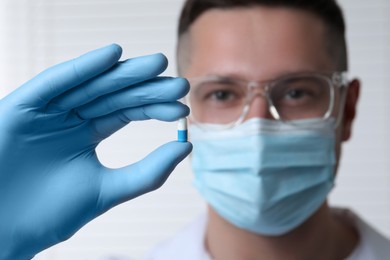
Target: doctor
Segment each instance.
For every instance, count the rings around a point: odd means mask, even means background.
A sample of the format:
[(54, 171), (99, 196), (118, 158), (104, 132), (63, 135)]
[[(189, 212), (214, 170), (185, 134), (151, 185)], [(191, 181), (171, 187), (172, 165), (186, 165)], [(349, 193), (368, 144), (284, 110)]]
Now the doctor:
[[(344, 35), (344, 21), (338, 5), (332, 0), (278, 0), (190, 0), (185, 3), (179, 26), (178, 61), (180, 74), (191, 79), (191, 89), (187, 100), (192, 109), (191, 122), (191, 137), (194, 144), (193, 163), (196, 186), (209, 205), (207, 214), (150, 254), (147, 259), (320, 259), (329, 260), (348, 259), (352, 260), (387, 259), (390, 254), (390, 243), (352, 212), (329, 207), (325, 200), (333, 186), (341, 151), (341, 144), (350, 138), (360, 85), (358, 81), (347, 78), (347, 58)], [(174, 142), (163, 146), (139, 163), (117, 170), (106, 169), (98, 162), (94, 149), (100, 141), (130, 121), (148, 119), (175, 120), (188, 114), (188, 108), (175, 101), (188, 93), (188, 83), (182, 79), (156, 77), (165, 69), (166, 61), (160, 54), (119, 62), (120, 47), (112, 45), (50, 69), (0, 101), (0, 259), (28, 259), (41, 250), (68, 238), (87, 222), (114, 206), (160, 186), (177, 163), (191, 151), (191, 144)]]
[(334, 0), (187, 0), (184, 5), (179, 23), (177, 56), (180, 75), (189, 78), (192, 87), (187, 99), (191, 109), (190, 135), (194, 148), (192, 159), (196, 187), (209, 205), (207, 214), (185, 229), (174, 238), (158, 247), (147, 259), (183, 259), (190, 260), (201, 259), (312, 260), (381, 260), (390, 258), (390, 242), (349, 210), (331, 208), (327, 203), (327, 196), (334, 186), (342, 144), (350, 138), (355, 115), (360, 83), (347, 75), (348, 70), (344, 20), (340, 8)]
[(130, 166), (115, 170), (106, 168), (98, 161), (95, 149), (100, 142), (131, 121), (154, 119), (172, 121), (188, 115), (189, 111), (188, 107), (178, 102), (189, 90), (188, 82), (181, 78), (157, 77), (167, 66), (167, 59), (160, 54), (120, 61), (121, 49), (118, 45), (110, 45), (49, 69), (40, 74), (0, 101), (0, 260), (20, 260), (30, 259), (39, 252), (70, 237), (85, 224), (102, 213), (119, 204), (155, 189), (162, 185), (176, 165), (190, 153), (193, 146), (189, 143), (172, 142), (163, 145), (144, 159)]

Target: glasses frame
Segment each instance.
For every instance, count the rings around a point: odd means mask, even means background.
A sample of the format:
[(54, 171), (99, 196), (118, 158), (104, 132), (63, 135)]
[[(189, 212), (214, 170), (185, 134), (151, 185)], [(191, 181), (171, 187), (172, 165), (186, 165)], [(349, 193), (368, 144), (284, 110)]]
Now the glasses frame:
[[(330, 100), (328, 108), (322, 119), (325, 121), (331, 117), (335, 103), (335, 90), (340, 89), (347, 88), (349, 83), (347, 71), (336, 71), (332, 72), (306, 72), (290, 73), (274, 79), (263, 81), (249, 81), (226, 76), (211, 75), (193, 78), (189, 78), (190, 86), (199, 85), (207, 81), (228, 80), (232, 82), (236, 82), (242, 85), (246, 85), (248, 90), (244, 103), (240, 117), (230, 123), (225, 124), (203, 123), (199, 122), (191, 113), (189, 117), (192, 123), (196, 124), (203, 128), (207, 128), (208, 125), (218, 125), (218, 129), (226, 129), (231, 128), (240, 124), (243, 122), (250, 108), (251, 102), (254, 96), (258, 95), (258, 93), (253, 94), (254, 90), (261, 89), (263, 90), (261, 94), (267, 101), (269, 111), (274, 119), (290, 125), (294, 125), (293, 120), (283, 120), (280, 116), (270, 97), (270, 92), (273, 86), (279, 82), (285, 80), (296, 77), (316, 77), (327, 81), (330, 88)], [(190, 95), (191, 97), (191, 89), (190, 94), (186, 96), (185, 101), (191, 109)], [(337, 126), (340, 120), (340, 115), (338, 115), (335, 121), (335, 127)], [(339, 102), (343, 105), (345, 98), (342, 97)], [(303, 124), (298, 124), (295, 126), (304, 127), (306, 126)]]

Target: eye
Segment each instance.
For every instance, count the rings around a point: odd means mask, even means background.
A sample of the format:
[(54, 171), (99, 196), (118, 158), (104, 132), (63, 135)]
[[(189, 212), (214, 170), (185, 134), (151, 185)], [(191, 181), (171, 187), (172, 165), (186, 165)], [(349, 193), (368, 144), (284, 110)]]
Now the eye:
[(288, 99), (295, 99), (295, 100), (304, 98), (306, 96), (311, 96), (312, 94), (306, 90), (304, 89), (291, 89), (286, 92), (285, 97)]
[(271, 95), (274, 103), (278, 103), (282, 102), (288, 104), (297, 104), (297, 102), (304, 102), (309, 100), (312, 99), (315, 94), (311, 88), (294, 86), (282, 86), (281, 88), (274, 88)]
[(209, 94), (210, 98), (211, 98), (217, 101), (227, 101), (232, 100), (234, 99), (236, 95), (232, 91), (224, 90), (216, 90)]
[(206, 102), (227, 103), (236, 102), (234, 101), (240, 100), (245, 97), (245, 89), (234, 83), (228, 82), (209, 82), (209, 83), (202, 85), (201, 91), (198, 93), (202, 93), (203, 98)]
[(242, 85), (232, 80), (225, 80), (215, 81), (209, 80), (211, 81), (206, 81), (199, 85), (193, 86), (191, 94), (192, 95), (191, 100), (192, 104), (196, 104), (204, 109), (219, 108), (217, 109), (233, 108), (231, 107), (241, 106), (245, 100), (247, 91), (246, 89), (246, 85)]
[(330, 94), (330, 88), (327, 80), (318, 76), (295, 76), (293, 77), (286, 78), (276, 81), (272, 86), (270, 94), (271, 94), (271, 100), (275, 108), (278, 112), (281, 118), (288, 120), (308, 118), (321, 117), (325, 114), (329, 106)]
[(274, 87), (272, 91), (272, 95), (274, 99), (273, 101), (282, 102), (289, 102), (285, 104), (301, 104), (301, 102), (311, 102), (321, 97), (326, 87), (320, 80), (306, 77), (304, 78), (294, 78), (278, 82)]

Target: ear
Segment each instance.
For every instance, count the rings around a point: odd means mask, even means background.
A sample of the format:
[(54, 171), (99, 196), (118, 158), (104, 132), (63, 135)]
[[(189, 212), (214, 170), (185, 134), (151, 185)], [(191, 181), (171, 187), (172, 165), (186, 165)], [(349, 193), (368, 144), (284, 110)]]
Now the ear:
[(346, 141), (351, 138), (352, 126), (356, 113), (356, 108), (360, 90), (360, 84), (359, 80), (355, 79), (354, 80), (350, 82), (347, 91), (345, 99), (345, 104), (343, 117), (342, 124), (343, 125), (341, 138), (342, 136), (342, 141)]

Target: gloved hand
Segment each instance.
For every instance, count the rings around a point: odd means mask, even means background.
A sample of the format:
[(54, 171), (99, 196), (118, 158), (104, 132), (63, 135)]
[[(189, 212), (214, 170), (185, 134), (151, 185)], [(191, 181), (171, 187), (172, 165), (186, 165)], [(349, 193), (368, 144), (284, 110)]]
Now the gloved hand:
[(162, 146), (142, 160), (132, 165), (118, 169), (109, 169), (100, 164), (95, 151), (96, 146), (104, 139), (131, 121), (154, 118), (159, 120), (172, 121), (189, 114), (189, 108), (176, 101), (187, 93), (189, 89), (187, 81), (180, 78), (157, 77), (167, 66), (166, 58), (160, 54), (136, 58), (120, 62), (121, 48), (116, 45), (110, 45), (46, 70), (0, 101), (0, 259), (29, 259), (42, 250), (67, 239), (88, 222), (114, 206), (157, 188), (162, 185), (176, 165), (191, 152), (192, 147), (190, 143), (171, 142)]

